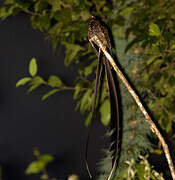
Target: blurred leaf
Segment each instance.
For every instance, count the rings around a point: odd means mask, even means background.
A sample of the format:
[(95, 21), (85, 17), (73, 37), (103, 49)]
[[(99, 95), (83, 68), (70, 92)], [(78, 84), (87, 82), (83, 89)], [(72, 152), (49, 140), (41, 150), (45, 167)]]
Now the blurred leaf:
[(76, 99), (77, 98), (79, 93), (80, 93), (81, 89), (82, 88), (81, 83), (77, 83), (79, 84), (76, 84), (73, 96), (73, 99)]
[(86, 117), (85, 121), (85, 125), (86, 127), (90, 125), (92, 117), (92, 113), (90, 112)]
[(4, 3), (4, 4), (8, 5), (9, 4), (14, 4), (15, 2), (15, 0), (5, 0)]
[(15, 3), (15, 7), (16, 6), (21, 9), (24, 10), (28, 9), (30, 7), (30, 3), (28, 2), (16, 1)]
[(54, 157), (52, 155), (48, 154), (45, 154), (41, 155), (39, 159), (40, 159), (40, 161), (44, 162), (46, 164), (53, 161), (54, 159)]
[(40, 177), (41, 180), (48, 180), (48, 175), (46, 174), (42, 174)]
[(40, 172), (44, 169), (46, 164), (42, 161), (34, 161), (30, 164), (29, 165), (25, 172), (27, 174), (36, 174)]
[(34, 4), (34, 8), (35, 12), (41, 12), (46, 9), (48, 4), (47, 3), (45, 0), (36, 0), (38, 1)]
[(149, 65), (153, 63), (154, 63), (155, 60), (159, 57), (161, 56), (157, 55), (152, 57), (148, 60), (147, 60), (146, 64)]
[(33, 151), (33, 155), (37, 157), (35, 158), (39, 158), (40, 154), (40, 151), (38, 149), (34, 149)]
[(66, 56), (65, 61), (64, 61), (66, 66), (69, 66), (72, 62), (73, 61), (77, 60), (75, 58), (77, 55), (79, 51), (83, 50), (83, 47), (80, 46), (75, 44), (64, 43), (64, 44), (66, 47)]
[(137, 171), (138, 176), (139, 180), (145, 180), (145, 176), (144, 178), (145, 172), (145, 165), (144, 164), (140, 164), (140, 163), (136, 165)]
[(91, 89), (88, 89), (83, 95), (82, 99), (81, 97), (80, 106), (80, 111), (83, 112), (84, 112), (89, 108), (92, 101), (91, 97), (92, 99), (91, 94)]
[(4, 19), (8, 17), (9, 15), (6, 8), (5, 7), (1, 7), (0, 10), (0, 18)]
[(153, 23), (149, 25), (149, 35), (152, 36), (160, 36), (161, 34), (161, 32), (158, 25)]
[(109, 100), (105, 100), (103, 104), (101, 105), (99, 110), (101, 115), (101, 121), (104, 126), (107, 126), (109, 124), (110, 120), (110, 105)]
[(68, 176), (68, 180), (79, 180), (79, 179), (78, 175), (74, 174), (72, 174)]
[(58, 76), (52, 76), (54, 75), (50, 76), (48, 80), (48, 84), (52, 87), (60, 87), (62, 85), (62, 81), (61, 80)]
[(47, 1), (51, 6), (52, 4), (52, 11), (57, 12), (55, 11), (61, 10), (60, 1), (61, 0), (47, 0)]
[(29, 64), (29, 72), (32, 77), (34, 77), (37, 73), (37, 66), (36, 59), (34, 58), (32, 58)]
[(124, 9), (119, 13), (121, 16), (126, 16), (130, 14), (133, 10), (133, 7), (128, 7)]
[(151, 152), (158, 155), (160, 155), (164, 152), (160, 149), (156, 149)]
[(42, 29), (48, 30), (50, 26), (50, 19), (48, 15), (41, 15), (43, 16), (39, 16), (37, 22), (38, 20), (38, 29), (42, 31), (44, 30)]
[(96, 68), (97, 64), (98, 61), (94, 60), (90, 65), (85, 67), (84, 72), (85, 76), (87, 76), (91, 74), (93, 71), (95, 66)]
[(24, 85), (32, 80), (33, 79), (29, 77), (25, 77), (21, 79), (16, 83), (16, 87), (18, 87)]
[(33, 85), (29, 88), (27, 92), (29, 93), (34, 90), (41, 85), (39, 84), (35, 85)]
[(165, 129), (167, 133), (171, 131), (172, 127), (172, 125), (173, 121), (171, 120), (172, 121), (169, 120), (167, 124), (167, 121), (165, 126), (166, 128)]
[(171, 41), (171, 50), (175, 50), (175, 41)]
[(52, 95), (59, 91), (59, 89), (54, 89), (50, 91), (42, 96), (42, 100), (44, 100), (51, 96)]
[(15, 3), (15, 7), (16, 6), (22, 10), (25, 10), (29, 8), (30, 7), (30, 3), (28, 2), (16, 1)]
[(53, 156), (52, 156), (48, 154), (46, 154), (40, 155), (39, 151), (38, 150), (37, 158), (40, 158), (36, 161), (34, 161), (30, 164), (29, 165), (26, 170), (25, 173), (28, 174), (35, 174), (40, 173), (43, 169), (44, 171), (44, 169), (48, 163), (52, 162), (54, 160)]

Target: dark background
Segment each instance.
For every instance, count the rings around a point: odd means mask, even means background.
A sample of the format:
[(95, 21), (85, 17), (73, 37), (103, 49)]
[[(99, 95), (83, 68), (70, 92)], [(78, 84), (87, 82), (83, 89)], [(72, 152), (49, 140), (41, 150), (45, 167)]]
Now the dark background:
[[(85, 166), (84, 156), (85, 152), (85, 145), (87, 134), (87, 129), (84, 125), (84, 118), (79, 111), (75, 111), (75, 102), (73, 101), (71, 92), (60, 92), (52, 96), (47, 101), (41, 101), (42, 95), (49, 90), (47, 87), (41, 87), (27, 95), (27, 87), (16, 88), (15, 85), (18, 80), (23, 77), (28, 76), (28, 65), (31, 58), (36, 57), (39, 69), (39, 74), (46, 79), (51, 75), (57, 75), (61, 77), (66, 84), (70, 85), (76, 75), (76, 67), (64, 68), (64, 48), (61, 47), (59, 55), (54, 54), (52, 49), (48, 42), (44, 40), (44, 35), (40, 32), (33, 30), (28, 18), (25, 14), (21, 14), (15, 17), (12, 17), (0, 22), (0, 96), (0, 165), (2, 166), (3, 180), (34, 180), (40, 177), (36, 175), (25, 175), (24, 172), (30, 162), (34, 160), (32, 153), (32, 148), (37, 147), (43, 153), (48, 153), (54, 155), (55, 161), (49, 165), (48, 170), (51, 177), (56, 177), (62, 179), (67, 179), (68, 175), (72, 173), (77, 173), (82, 180), (89, 179)], [(93, 136), (89, 151), (89, 157), (90, 165), (93, 174), (96, 174), (95, 170), (97, 161), (102, 157), (101, 149), (103, 146), (103, 138), (104, 130), (101, 124), (97, 123), (94, 128)]]

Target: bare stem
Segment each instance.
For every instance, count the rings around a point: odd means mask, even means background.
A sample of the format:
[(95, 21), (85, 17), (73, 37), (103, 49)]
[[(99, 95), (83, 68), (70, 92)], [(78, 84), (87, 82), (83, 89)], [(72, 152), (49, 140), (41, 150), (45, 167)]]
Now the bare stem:
[(128, 90), (129, 92), (132, 96), (139, 107), (149, 125), (152, 132), (156, 134), (156, 135), (159, 139), (162, 145), (170, 170), (171, 174), (173, 180), (175, 180), (175, 174), (174, 167), (170, 154), (168, 147), (168, 146), (165, 141), (163, 137), (158, 129), (147, 112), (140, 100), (138, 96), (131, 86), (127, 80), (124, 75), (116, 64), (112, 57), (111, 56), (107, 51), (104, 45), (103, 44), (95, 34), (90, 40), (91, 45), (93, 41), (103, 52), (106, 57), (107, 58), (114, 69), (119, 77), (122, 81)]
[(28, 10), (29, 9), (22, 9), (24, 12), (28, 14), (37, 16), (41, 16), (42, 14)]

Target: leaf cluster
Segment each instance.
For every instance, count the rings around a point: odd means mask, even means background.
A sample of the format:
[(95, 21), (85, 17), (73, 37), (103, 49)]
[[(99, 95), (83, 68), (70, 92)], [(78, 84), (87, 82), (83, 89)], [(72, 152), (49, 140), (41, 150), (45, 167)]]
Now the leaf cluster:
[[(28, 93), (29, 93), (37, 88), (42, 85), (47, 86), (51, 89), (51, 90), (44, 94), (41, 98), (41, 100), (45, 100), (52, 95), (60, 91), (66, 90), (73, 91), (73, 99), (78, 100), (76, 108), (79, 108), (81, 112), (86, 114), (86, 119), (85, 124), (87, 127), (90, 123), (91, 119), (91, 113), (90, 113), (92, 105), (94, 93), (94, 89), (93, 88), (95, 84), (95, 81), (90, 81), (86, 79), (78, 79), (75, 85), (76, 86), (69, 86), (65, 85), (58, 76), (53, 75), (49, 76), (48, 80), (47, 81), (42, 78), (42, 77), (38, 75), (38, 67), (37, 62), (35, 58), (32, 58), (29, 63), (29, 73), (30, 77), (24, 77), (16, 82), (16, 87), (27, 85), (29, 86)], [(99, 111), (101, 115), (101, 121), (106, 127), (109, 123), (110, 119), (110, 108), (109, 101), (107, 98), (107, 91), (106, 93), (107, 88), (105, 84), (104, 83), (105, 87), (103, 89), (101, 98), (99, 103), (101, 104)]]
[(16, 83), (16, 87), (22, 86), (28, 84), (29, 86), (28, 92), (30, 92), (42, 85), (44, 85), (48, 86), (52, 88), (53, 89), (42, 96), (42, 100), (44, 100), (48, 98), (50, 96), (61, 90), (66, 90), (64, 89), (70, 88), (65, 86), (58, 76), (53, 76), (55, 75), (50, 76), (46, 82), (41, 76), (37, 75), (38, 68), (37, 63), (35, 58), (32, 58), (29, 64), (29, 71), (30, 77), (24, 77), (21, 79)]
[(129, 165), (128, 166), (119, 179), (115, 179), (118, 180), (143, 180), (147, 179), (152, 180), (164, 180), (163, 175), (154, 170), (154, 169), (149, 163), (147, 159), (147, 156), (139, 156), (139, 162), (137, 162), (133, 159), (132, 159), (129, 161), (124, 162)]
[[(41, 155), (39, 151), (40, 150), (35, 149), (33, 152), (33, 154), (36, 158), (37, 160), (34, 161), (29, 164), (25, 172), (28, 175), (35, 174), (39, 174), (39, 173), (41, 174), (40, 179), (42, 180), (46, 180), (51, 178), (49, 177), (46, 169), (46, 166), (54, 160), (54, 157), (49, 154), (43, 154)], [(50, 179), (52, 180), (56, 180), (56, 178), (52, 178)]]
[[(39, 174), (40, 174), (40, 179), (43, 180), (62, 180), (54, 177), (50, 177), (47, 169), (48, 165), (49, 164), (53, 162), (54, 161), (54, 157), (52, 155), (48, 154), (41, 154), (39, 150), (36, 147), (33, 151), (33, 155), (35, 156), (36, 160), (31, 162), (28, 166), (25, 172), (26, 175)], [(68, 176), (68, 180), (79, 180), (79, 178), (77, 174), (71, 174)]]
[[(89, 45), (87, 38), (87, 33), (88, 19), (93, 15), (103, 14), (102, 18), (105, 23), (107, 20), (110, 25), (112, 21), (112, 18), (109, 22), (107, 17), (112, 15), (111, 9), (112, 7), (110, 2), (105, 0), (97, 0), (93, 1), (83, 0), (67, 0), (63, 1), (57, 0), (32, 0), (28, 1), (16, 0), (5, 0), (3, 5), (0, 9), (0, 18), (4, 19), (10, 16), (15, 15), (19, 13), (23, 13), (28, 14), (33, 28), (42, 31), (47, 39), (52, 43), (55, 50), (59, 41), (65, 48), (65, 52), (66, 56), (64, 61), (66, 66), (68, 66), (73, 63), (77, 64), (78, 68), (79, 76), (74, 84), (74, 87), (68, 87), (64, 85), (61, 81), (59, 77), (52, 76), (46, 81), (39, 75), (30, 73), (31, 77), (26, 77), (17, 82), (17, 87), (23, 85), (28, 84), (30, 88), (29, 88), (28, 92), (32, 91), (41, 85), (46, 85), (54, 89), (43, 95), (42, 100), (44, 100), (50, 96), (61, 90), (73, 90), (74, 92), (73, 98), (78, 100), (77, 108), (80, 108), (81, 112), (86, 114), (86, 120), (85, 124), (87, 125), (90, 123), (91, 115), (89, 115), (91, 108), (92, 101), (93, 97), (93, 91), (94, 81), (89, 80), (89, 76), (94, 73), (97, 63), (94, 59), (96, 55), (92, 54), (92, 49)], [(104, 96), (100, 103), (103, 105), (100, 110), (102, 117), (101, 119), (103, 124), (106, 125), (109, 123), (109, 102), (105, 101), (106, 96)], [(53, 85), (50, 81), (58, 82), (58, 85)], [(107, 110), (105, 114), (103, 110)]]
[(175, 113), (173, 108), (175, 104), (174, 92), (174, 88), (173, 84), (174, 80), (174, 73), (175, 37), (175, 24), (173, 23), (175, 19), (174, 13), (175, 9), (174, 2), (173, 0), (163, 1), (162, 0), (148, 1), (143, 0), (139, 1), (138, 0), (129, 2), (125, 1), (122, 5), (116, 2), (117, 11), (116, 16), (117, 19), (120, 19), (119, 25), (125, 29), (125, 33), (124, 38), (129, 40), (129, 42), (124, 52), (132, 51), (136, 54), (142, 55), (141, 62), (138, 63), (138, 67), (135, 74), (139, 74), (137, 82), (137, 87), (140, 91), (144, 92), (147, 97), (147, 103), (153, 115), (154, 119), (158, 121), (160, 126), (164, 130), (168, 133), (172, 131), (172, 129), (174, 122)]
[[(15, 15), (22, 12), (30, 15), (30, 21), (34, 29), (37, 29), (45, 33), (46, 39), (49, 39), (52, 44), (54, 49), (56, 49), (58, 42), (59, 42), (66, 47), (66, 53), (65, 64), (68, 65), (74, 61), (75, 61), (77, 57), (81, 56), (81, 52), (86, 52), (88, 44), (87, 39), (87, 32), (88, 20), (92, 15), (96, 15), (102, 12), (103, 16), (103, 20), (107, 20), (107, 16), (111, 14), (110, 3), (106, 0), (97, 0), (93, 1), (83, 0), (34, 0), (27, 1), (17, 0), (4, 0), (4, 5), (0, 9), (0, 18), (4, 19), (10, 16)], [(84, 43), (84, 47), (80, 46)]]

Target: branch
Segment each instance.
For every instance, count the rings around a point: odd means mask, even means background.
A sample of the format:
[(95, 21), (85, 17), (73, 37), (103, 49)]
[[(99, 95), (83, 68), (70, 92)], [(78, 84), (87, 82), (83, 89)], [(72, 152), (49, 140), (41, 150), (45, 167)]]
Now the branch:
[(128, 90), (129, 92), (132, 96), (139, 107), (151, 129), (153, 133), (157, 134), (156, 135), (159, 139), (161, 143), (167, 160), (171, 174), (173, 180), (175, 180), (175, 174), (174, 167), (170, 154), (168, 147), (168, 146), (165, 141), (163, 137), (158, 129), (149, 115), (141, 102), (138, 96), (131, 86), (127, 80), (124, 75), (116, 64), (112, 57), (111, 56), (107, 51), (106, 48), (96, 35), (95, 35), (89, 39), (89, 40), (92, 45), (93, 41), (103, 52), (106, 57), (107, 58), (114, 69), (119, 77), (122, 81)]
[(37, 16), (41, 16), (42, 14), (28, 10), (29, 9), (23, 9), (21, 8), (22, 11), (28, 14)]

